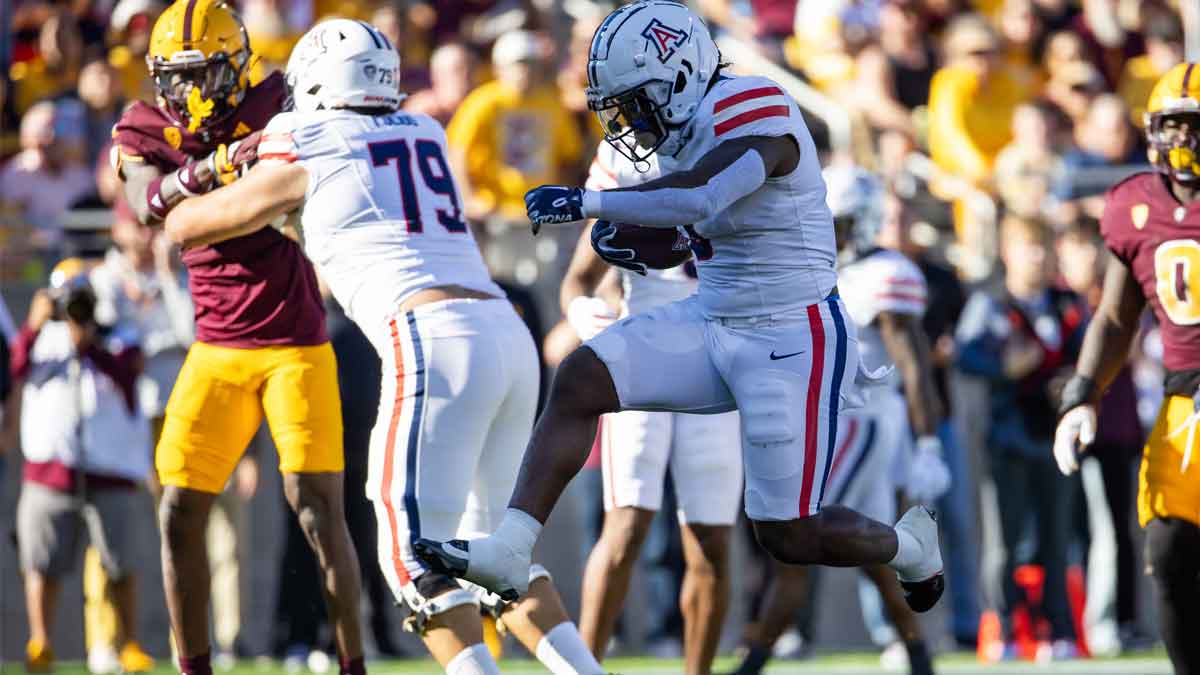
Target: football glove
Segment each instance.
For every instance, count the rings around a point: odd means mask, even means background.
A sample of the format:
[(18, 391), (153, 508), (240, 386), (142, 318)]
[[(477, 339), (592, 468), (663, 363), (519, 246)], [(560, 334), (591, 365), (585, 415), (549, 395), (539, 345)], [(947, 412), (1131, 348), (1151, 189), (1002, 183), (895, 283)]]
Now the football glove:
[(1054, 458), (1061, 472), (1068, 476), (1078, 470), (1078, 455), (1085, 450), (1095, 439), (1097, 424), (1096, 408), (1090, 404), (1082, 404), (1071, 409), (1062, 416), (1056, 428), (1053, 449)]
[(633, 249), (613, 246), (612, 240), (617, 233), (616, 224), (605, 220), (597, 220), (593, 225), (591, 232), (591, 240), (592, 246), (597, 255), (610, 264), (645, 276), (647, 272), (647, 265), (637, 260), (637, 253)]
[(912, 460), (906, 492), (910, 499), (919, 503), (929, 504), (943, 495), (949, 488), (951, 477), (948, 469), (942, 457), (942, 444), (937, 436), (923, 436), (917, 439), (915, 451)]
[(585, 341), (590, 339), (616, 321), (617, 315), (612, 311), (607, 302), (599, 298), (586, 296), (578, 296), (569, 303), (567, 310), (567, 321), (574, 328), (580, 339)]
[(531, 222), (533, 234), (537, 234), (543, 224), (562, 224), (584, 220), (583, 203), (583, 189), (576, 187), (549, 185), (543, 185), (528, 191), (524, 197), (528, 216)]
[(259, 130), (245, 137), (228, 145), (222, 143), (210, 156), (211, 167), (218, 182), (222, 185), (228, 185), (249, 170), (257, 160), (257, 152), (261, 134)]

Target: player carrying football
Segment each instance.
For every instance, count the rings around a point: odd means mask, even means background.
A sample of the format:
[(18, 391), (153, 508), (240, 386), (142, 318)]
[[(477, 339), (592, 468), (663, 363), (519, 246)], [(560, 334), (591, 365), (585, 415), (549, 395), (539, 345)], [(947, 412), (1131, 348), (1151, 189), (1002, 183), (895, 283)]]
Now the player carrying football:
[[(541, 186), (525, 196), (533, 227), (590, 218), (668, 228), (688, 222), (700, 280), (697, 294), (617, 322), (571, 354), (559, 368), (548, 405), (534, 430), (507, 513), (492, 536), (466, 541), (416, 543), (429, 563), (510, 596), (526, 591), (526, 571), (535, 541), (565, 486), (585, 463), (600, 414), (628, 409), (707, 413), (741, 411), (745, 509), (765, 550), (784, 563), (847, 566), (889, 564), (899, 575), (914, 610), (930, 609), (945, 587), (935, 521), (925, 508), (910, 509), (894, 529), (841, 506), (821, 507), (835, 446), (839, 412), (847, 399), (857, 398), (855, 380), (861, 375), (857, 344), (837, 293), (834, 232), (814, 144), (796, 104), (769, 78), (724, 76), (719, 53), (704, 23), (683, 5), (663, 0), (646, 0), (617, 9), (599, 27), (590, 46), (588, 98), (611, 144), (636, 163), (656, 154), (663, 177), (632, 187), (596, 192), (568, 186)], [(598, 253), (611, 262), (628, 263), (637, 251), (611, 249), (600, 239)]]
[(1146, 531), (1147, 561), (1158, 591), (1159, 621), (1169, 657), (1179, 675), (1200, 674), (1200, 643), (1195, 636), (1195, 627), (1200, 624), (1200, 478), (1200, 462), (1195, 456), (1196, 426), (1200, 419), (1200, 251), (1200, 216), (1200, 70), (1197, 63), (1183, 63), (1170, 70), (1154, 87), (1147, 105), (1145, 126), (1150, 159), (1158, 171), (1139, 173), (1114, 186), (1107, 195), (1100, 229), (1112, 256), (1107, 267), (1100, 304), (1086, 331), (1076, 371), (1063, 390), (1054, 453), (1060, 469), (1068, 475), (1078, 469), (1078, 455), (1095, 439), (1098, 401), (1126, 360), (1144, 308), (1149, 302), (1160, 327), (1166, 371), (1164, 401), (1157, 421), (1146, 442), (1139, 477), (1138, 516)]
[[(296, 243), (272, 228), (221, 241), (192, 240), (182, 253), (195, 306), (196, 337), (170, 397), (155, 463), (164, 489), (160, 510), (165, 593), (182, 671), (190, 675), (211, 673), (208, 625), (209, 569), (203, 533), (210, 509), (265, 414), (279, 453), (285, 491), (321, 566), (343, 672), (363, 672), (359, 619), (360, 582), (357, 560), (343, 516), (342, 430), (335, 358), (324, 329), (324, 313), (314, 272)], [(282, 106), (287, 92), (278, 72), (255, 86), (249, 87), (250, 48), (241, 19), (222, 0), (178, 0), (159, 17), (152, 32), (149, 62), (158, 97), (157, 108), (138, 101), (127, 110), (114, 129), (114, 157), (128, 200), (143, 223), (158, 223), (178, 204), (232, 180), (256, 158), (257, 133)]]
[(414, 556), (412, 541), (419, 537), (479, 536), (491, 531), (503, 513), (537, 406), (540, 372), (535, 345), (526, 326), (490, 276), (462, 214), (461, 197), (449, 168), (444, 130), (430, 116), (400, 112), (399, 55), (379, 30), (363, 22), (339, 19), (319, 23), (300, 39), (288, 62), (287, 83), (295, 109), (272, 118), (263, 133), (258, 155), (264, 164), (233, 184), (183, 203), (166, 217), (167, 232), (186, 246), (195, 241), (236, 241), (243, 236), (278, 236), (268, 224), (302, 206), (299, 229), (305, 250), (338, 300), (375, 346), (383, 365), (381, 405), (371, 439), (367, 493), (374, 502), (379, 523), (379, 560), (393, 593), (413, 611), (407, 626), (420, 633), (433, 656), (451, 675), (492, 675), (500, 671), (482, 641), (481, 602), (550, 670), (559, 675), (597, 675), (602, 671), (569, 619), (545, 568), (527, 563), (522, 575), (530, 595), (515, 604), (429, 568)]

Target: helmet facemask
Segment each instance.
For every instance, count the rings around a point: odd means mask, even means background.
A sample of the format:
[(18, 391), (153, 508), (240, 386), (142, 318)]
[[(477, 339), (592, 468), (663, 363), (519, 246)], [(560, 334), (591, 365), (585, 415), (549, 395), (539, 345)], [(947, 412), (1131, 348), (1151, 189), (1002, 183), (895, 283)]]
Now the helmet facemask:
[(670, 103), (671, 89), (670, 84), (660, 81), (652, 81), (618, 94), (601, 98), (596, 97), (589, 91), (588, 106), (597, 116), (606, 140), (621, 154), (636, 164), (644, 164), (668, 139), (672, 129), (662, 120), (661, 110)]
[(1151, 114), (1146, 125), (1146, 135), (1150, 151), (1150, 158), (1160, 172), (1167, 174), (1173, 181), (1190, 188), (1200, 188), (1200, 110)]
[(236, 110), (244, 93), (241, 84), (250, 59), (244, 49), (232, 55), (220, 51), (206, 58), (198, 51), (176, 53), (170, 63), (160, 61), (150, 64), (158, 96), (167, 112), (194, 133), (205, 127), (210, 128), (225, 119)]

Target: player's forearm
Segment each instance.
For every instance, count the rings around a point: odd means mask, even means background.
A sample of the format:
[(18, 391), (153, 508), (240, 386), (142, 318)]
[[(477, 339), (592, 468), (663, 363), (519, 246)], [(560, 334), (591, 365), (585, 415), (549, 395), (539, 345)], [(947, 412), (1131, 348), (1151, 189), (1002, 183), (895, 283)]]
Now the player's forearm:
[(1110, 316), (1098, 315), (1089, 323), (1082, 345), (1076, 369), (1076, 375), (1089, 378), (1093, 384), (1093, 402), (1099, 399), (1127, 361), (1132, 342), (1138, 331), (1137, 323), (1114, 321)]
[(190, 247), (215, 243), (252, 233), (302, 205), (306, 192), (308, 178), (306, 169), (297, 164), (259, 166), (247, 176), (230, 185), (209, 194), (186, 200), (178, 205), (166, 216), (165, 229), (172, 240), (184, 247)]
[(140, 222), (147, 225), (161, 223), (172, 209), (189, 197), (207, 193), (217, 184), (216, 176), (209, 158), (204, 158), (189, 163), (173, 172), (161, 174), (151, 169), (126, 173), (126, 195)]
[(757, 150), (751, 148), (744, 152), (720, 171), (712, 174), (702, 169), (673, 174), (632, 187), (601, 191), (585, 191), (583, 199), (583, 210), (588, 217), (655, 227), (672, 228), (682, 223), (698, 223), (709, 219), (762, 186), (768, 175), (763, 158)]

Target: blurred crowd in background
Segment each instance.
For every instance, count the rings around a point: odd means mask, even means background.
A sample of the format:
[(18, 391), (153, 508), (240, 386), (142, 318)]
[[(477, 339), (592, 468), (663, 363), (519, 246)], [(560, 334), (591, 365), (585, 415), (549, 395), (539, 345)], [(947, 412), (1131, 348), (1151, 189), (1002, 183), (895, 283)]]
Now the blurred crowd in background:
[[(854, 161), (882, 175), (890, 193), (881, 244), (914, 257), (928, 277), (931, 307), (925, 319), (951, 420), (945, 436), (955, 485), (942, 503), (951, 607), (941, 647), (977, 649), (986, 660), (1025, 654), (1052, 643), (1056, 655), (1111, 654), (1152, 641), (1152, 628), (1141, 611), (1132, 498), (1141, 443), (1162, 394), (1155, 327), (1146, 325), (1134, 364), (1107, 399), (1096, 459), (1079, 479), (1058, 476), (1051, 455), (1051, 391), (1071, 366), (1087, 315), (1098, 300), (1099, 274), (1106, 256), (1096, 227), (1106, 188), (1148, 167), (1141, 126), (1150, 88), (1184, 56), (1184, 25), (1175, 0), (696, 0), (733, 70), (773, 76), (800, 101), (826, 161)], [(145, 361), (138, 393), (141, 413), (154, 426), (191, 338), (190, 305), (177, 251), (117, 200), (118, 182), (108, 157), (111, 127), (129, 102), (155, 99), (144, 59), (160, 0), (16, 0), (2, 5), (0, 119), (0, 346), (17, 341), (36, 290), (51, 286), (50, 271), (64, 258), (81, 258), (92, 267), (98, 344), (108, 347), (135, 333)], [(445, 124), (466, 212), (494, 275), (505, 283), (542, 344), (548, 373), (577, 340), (558, 318), (557, 289), (580, 229), (529, 235), (522, 195), (541, 183), (582, 184), (601, 136), (585, 101), (587, 48), (594, 29), (616, 3), (602, 0), (237, 0), (255, 54), (254, 79), (283, 68), (294, 41), (321, 17), (344, 16), (371, 21), (401, 50), (406, 109), (429, 114)], [(250, 452), (224, 499), (228, 507), (209, 532), (215, 575), (218, 650), (231, 658), (250, 655), (238, 635), (237, 508), (254, 494), (260, 453)], [(336, 310), (329, 316), (343, 376), (349, 484), (361, 484), (379, 374), (370, 347)], [(298, 530), (287, 534), (274, 651), (295, 656), (321, 646), (320, 599), (304, 597), (315, 571)], [(646, 611), (638, 644), (655, 653), (677, 653), (681, 623), (674, 608), (681, 563), (665, 516), (645, 555)], [(0, 375), (6, 414), (0, 427), (0, 460), (19, 473), (20, 380)], [(396, 653), (397, 625), (387, 622), (387, 589), (369, 569), (375, 644), (381, 654)], [(573, 536), (590, 548), (602, 513), (598, 488), (584, 472)], [(349, 490), (351, 524), (366, 561), (374, 561), (373, 520), (360, 491)], [(812, 639), (811, 621), (800, 618), (791, 647)], [(867, 617), (873, 640), (887, 644), (887, 625)], [(1014, 313), (1004, 308), (1028, 296), (1040, 299)], [(0, 530), (10, 530), (12, 515), (0, 512)]]

